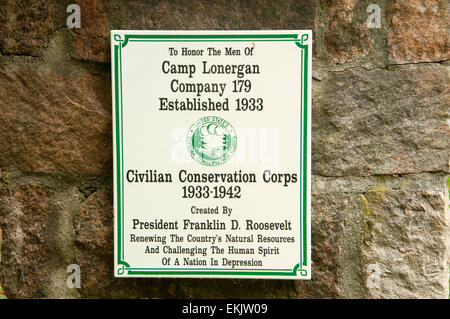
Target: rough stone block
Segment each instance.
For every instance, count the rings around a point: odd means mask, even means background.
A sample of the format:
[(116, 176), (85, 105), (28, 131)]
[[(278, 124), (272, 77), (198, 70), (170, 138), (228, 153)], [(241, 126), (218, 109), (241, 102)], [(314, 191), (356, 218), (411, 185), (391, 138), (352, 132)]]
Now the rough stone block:
[(50, 36), (56, 29), (66, 25), (66, 6), (72, 2), (69, 0), (48, 0), (44, 1), (40, 0), (3, 0), (0, 6), (0, 53), (7, 55), (24, 55), (39, 56), (47, 47)]
[(83, 69), (75, 68), (68, 70), (59, 70), (43, 66), (31, 67), (6, 64), (0, 66), (0, 137), (0, 149), (0, 167), (4, 169), (38, 172), (70, 172), (74, 173), (111, 174), (112, 159), (110, 77), (108, 73), (94, 74)]
[(66, 267), (73, 262), (73, 235), (71, 231), (73, 220), (73, 213), (72, 206), (77, 204), (81, 199), (80, 194), (74, 189), (58, 190), (46, 186), (33, 183), (13, 183), (9, 185), (2, 182), (0, 186), (0, 223), (3, 233), (0, 275), (2, 286), (8, 298), (73, 297), (77, 295), (76, 291), (69, 291), (65, 285), (67, 276)]
[(446, 247), (449, 236), (447, 191), (444, 182), (445, 174), (419, 174), (400, 177), (387, 176), (355, 178), (330, 178), (314, 176), (312, 183), (312, 252), (313, 264), (311, 281), (301, 281), (297, 283), (298, 297), (306, 298), (448, 298), (448, 272), (447, 265), (449, 257)]
[(75, 1), (80, 7), (82, 17), (80, 29), (74, 29), (73, 37), (74, 45), (74, 56), (81, 59), (99, 62), (109, 62), (110, 58), (110, 41), (109, 43), (110, 31), (113, 25), (111, 13), (112, 7), (112, 2), (104, 0), (86, 0), (82, 1)]
[(440, 171), (447, 172), (450, 155), (450, 129), (445, 120), (450, 99), (448, 66), (438, 64), (434, 66), (406, 66), (368, 71), (361, 68), (352, 68), (342, 72), (331, 73), (325, 80), (316, 82), (313, 90), (312, 166), (313, 173), (326, 176), (398, 174)]
[(367, 6), (366, 1), (348, 0), (344, 0), (332, 1), (325, 1), (327, 8), (328, 18), (328, 28), (325, 33), (324, 43), (327, 51), (332, 57), (334, 61), (342, 63), (354, 61), (359, 56), (366, 56), (370, 53), (374, 46), (375, 42), (366, 24), (367, 14), (364, 13)]
[(407, 1), (389, 1), (386, 13), (389, 26), (388, 47), (388, 56), (391, 63), (397, 64), (427, 62), (436, 62), (448, 60), (450, 55), (449, 43), (450, 14), (448, 1), (444, 0), (411, 0)]
[(391, 191), (380, 188), (361, 196), (365, 206), (364, 219), (367, 229), (364, 235), (364, 244), (362, 248), (363, 262), (366, 266), (361, 277), (366, 280), (367, 297), (372, 298), (448, 298), (448, 257), (446, 253), (446, 243), (448, 236), (448, 226), (446, 222), (446, 202), (443, 190), (420, 190), (413, 192), (403, 189)]

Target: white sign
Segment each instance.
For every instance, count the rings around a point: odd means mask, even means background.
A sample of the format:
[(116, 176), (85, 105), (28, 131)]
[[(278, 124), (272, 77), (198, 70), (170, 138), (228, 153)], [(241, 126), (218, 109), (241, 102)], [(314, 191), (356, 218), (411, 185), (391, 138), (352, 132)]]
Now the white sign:
[(311, 68), (312, 31), (111, 31), (114, 154), (115, 277), (183, 277), (309, 279), (311, 275), (310, 233)]

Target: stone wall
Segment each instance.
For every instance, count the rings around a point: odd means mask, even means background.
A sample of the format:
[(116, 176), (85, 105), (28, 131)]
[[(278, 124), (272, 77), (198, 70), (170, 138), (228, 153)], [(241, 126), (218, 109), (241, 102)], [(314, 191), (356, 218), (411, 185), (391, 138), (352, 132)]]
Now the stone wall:
[[(81, 297), (206, 298), (448, 298), (448, 266), (450, 250), (448, 196), (445, 179), (449, 171), (450, 147), (448, 108), (450, 104), (449, 80), (449, 6), (446, 0), (389, 1), (385, 0), (279, 0), (149, 1), (107, 0), (2, 0), (0, 7), (0, 225), (2, 232), (0, 282), (9, 298)], [(160, 279), (113, 279), (113, 246), (111, 99), (109, 33), (110, 29), (214, 29), (314, 29), (313, 85), (312, 186), (312, 266), (312, 281)], [(66, 28), (66, 6), (74, 1), (81, 6), (81, 29)], [(66, 266), (77, 263), (81, 268), (81, 289), (68, 289)], [(367, 28), (367, 8), (373, 2), (381, 7), (381, 28)]]

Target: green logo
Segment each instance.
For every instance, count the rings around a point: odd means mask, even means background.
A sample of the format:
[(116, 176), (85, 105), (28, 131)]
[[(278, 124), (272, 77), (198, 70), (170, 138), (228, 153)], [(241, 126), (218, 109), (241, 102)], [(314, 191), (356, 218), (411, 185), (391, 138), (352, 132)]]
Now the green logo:
[(214, 116), (206, 116), (196, 121), (189, 129), (187, 137), (187, 148), (192, 158), (203, 165), (210, 166), (216, 166), (225, 163), (234, 153), (236, 149), (237, 141), (236, 135), (234, 130), (230, 123), (220, 117)]

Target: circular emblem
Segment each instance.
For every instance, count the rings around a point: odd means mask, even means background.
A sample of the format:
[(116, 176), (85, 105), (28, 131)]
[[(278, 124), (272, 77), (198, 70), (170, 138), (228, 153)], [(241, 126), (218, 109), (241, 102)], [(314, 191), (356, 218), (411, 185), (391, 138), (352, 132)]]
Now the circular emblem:
[(230, 123), (220, 117), (214, 116), (206, 116), (196, 121), (189, 129), (187, 137), (187, 148), (192, 158), (203, 165), (210, 166), (216, 166), (225, 163), (234, 153), (236, 149), (237, 141), (236, 135), (234, 130)]

